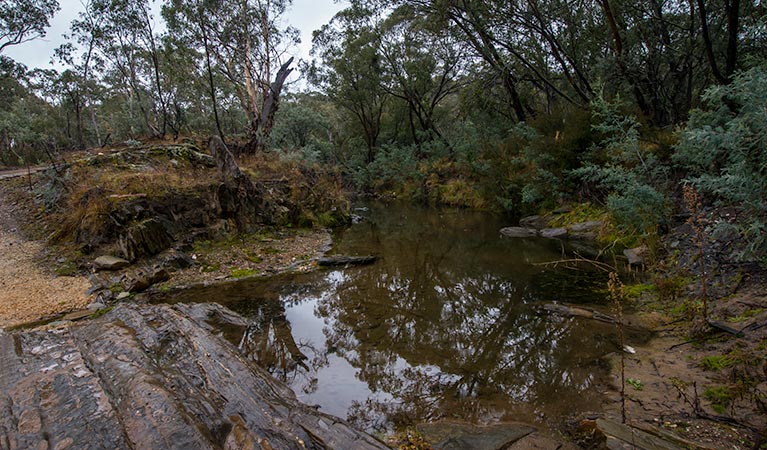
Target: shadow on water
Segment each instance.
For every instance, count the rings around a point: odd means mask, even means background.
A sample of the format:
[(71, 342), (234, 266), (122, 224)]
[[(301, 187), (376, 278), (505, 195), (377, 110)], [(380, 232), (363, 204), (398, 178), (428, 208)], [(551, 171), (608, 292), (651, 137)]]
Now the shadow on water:
[(493, 215), (459, 210), (428, 210), (404, 205), (373, 205), (362, 213), (368, 219), (338, 233), (332, 253), (353, 255), (376, 254), (381, 258), (372, 266), (284, 275), (185, 291), (157, 301), (188, 302), (214, 300), (250, 318), (248, 329), (227, 333), (227, 337), (275, 376), (291, 385), (304, 403), (318, 404), (322, 410), (349, 419), (363, 429), (378, 430), (442, 418), (459, 418), (480, 423), (504, 420), (542, 422), (555, 427), (570, 415), (600, 409), (601, 394), (608, 372), (603, 356), (618, 349), (613, 325), (541, 315), (535, 307), (543, 302), (558, 301), (605, 308), (607, 274), (597, 271), (563, 269), (539, 264), (563, 257), (557, 241), (501, 238), (497, 230), (507, 224)]

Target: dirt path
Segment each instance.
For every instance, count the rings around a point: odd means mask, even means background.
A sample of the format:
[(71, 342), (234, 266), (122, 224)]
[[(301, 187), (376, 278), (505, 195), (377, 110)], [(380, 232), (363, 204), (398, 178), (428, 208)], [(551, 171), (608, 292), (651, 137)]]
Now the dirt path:
[(40, 265), (45, 247), (43, 242), (26, 240), (17, 230), (15, 219), (19, 213), (16, 207), (0, 194), (0, 328), (16, 325), (60, 313), (82, 308), (92, 301), (85, 294), (91, 283), (84, 277), (59, 277)]

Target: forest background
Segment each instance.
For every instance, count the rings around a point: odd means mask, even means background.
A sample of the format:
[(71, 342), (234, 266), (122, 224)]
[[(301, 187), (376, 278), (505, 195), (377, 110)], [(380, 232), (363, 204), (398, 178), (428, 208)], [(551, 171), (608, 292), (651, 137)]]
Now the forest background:
[[(12, 0), (0, 4), (0, 167), (45, 164), (52, 156), (78, 149), (219, 136), (240, 155), (258, 154), (339, 174), (345, 189), (386, 197), (403, 197), (423, 202), (526, 214), (574, 203), (605, 211), (624, 233), (646, 241), (672, 223), (684, 184), (700, 190), (707, 205), (730, 209), (739, 220), (710, 224), (710, 233), (738, 233), (745, 245), (737, 246), (737, 259), (763, 261), (767, 252), (767, 33), (765, 4), (752, 0), (502, 0), (354, 0), (313, 35), (311, 61), (295, 59), (298, 31), (284, 21), (291, 0), (166, 0), (160, 5), (161, 17), (152, 17), (158, 6), (148, 0), (88, 0), (54, 57), (63, 70), (29, 69), (6, 55), (8, 48), (44, 36), (50, 19), (60, 7), (56, 0)], [(302, 82), (287, 82), (298, 73)]]

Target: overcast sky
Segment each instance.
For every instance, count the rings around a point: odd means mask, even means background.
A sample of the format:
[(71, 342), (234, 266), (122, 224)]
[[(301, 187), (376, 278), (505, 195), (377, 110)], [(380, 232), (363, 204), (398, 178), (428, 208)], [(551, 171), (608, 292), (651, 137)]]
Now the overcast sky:
[[(31, 68), (54, 68), (61, 69), (60, 65), (52, 65), (53, 50), (64, 41), (62, 35), (68, 32), (71, 23), (83, 9), (82, 2), (78, 0), (59, 0), (61, 9), (51, 21), (51, 26), (48, 30), (46, 37), (7, 48), (3, 51), (7, 55)], [(293, 5), (286, 17), (286, 22), (301, 31), (301, 41), (296, 56), (308, 60), (311, 47), (312, 32), (331, 20), (334, 14), (344, 7), (348, 2), (341, 0), (294, 0)], [(155, 21), (159, 23), (161, 19), (159, 12), (161, 1), (154, 0)]]

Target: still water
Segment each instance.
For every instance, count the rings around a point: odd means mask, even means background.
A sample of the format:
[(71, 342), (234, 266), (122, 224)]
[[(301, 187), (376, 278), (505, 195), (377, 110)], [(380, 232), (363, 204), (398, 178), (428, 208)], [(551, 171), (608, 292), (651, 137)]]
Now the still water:
[(228, 335), (246, 354), (292, 387), (303, 402), (319, 406), (323, 411), (348, 419), (362, 429), (384, 430), (442, 418), (456, 418), (482, 424), (508, 420), (543, 424), (555, 428), (574, 414), (601, 409), (608, 371), (603, 356), (618, 349), (614, 327), (600, 322), (563, 318), (539, 313), (540, 304), (555, 301), (586, 305), (606, 310), (606, 274), (595, 270), (575, 270), (543, 264), (563, 258), (561, 245), (555, 240), (502, 238), (497, 230), (509, 224), (499, 217), (471, 211), (425, 209), (411, 206), (374, 204), (359, 212), (366, 220), (337, 233), (331, 253), (347, 255), (377, 254), (381, 259), (369, 266), (291, 274), (175, 293), (171, 301), (216, 301), (246, 316), (252, 322), (246, 330)]

